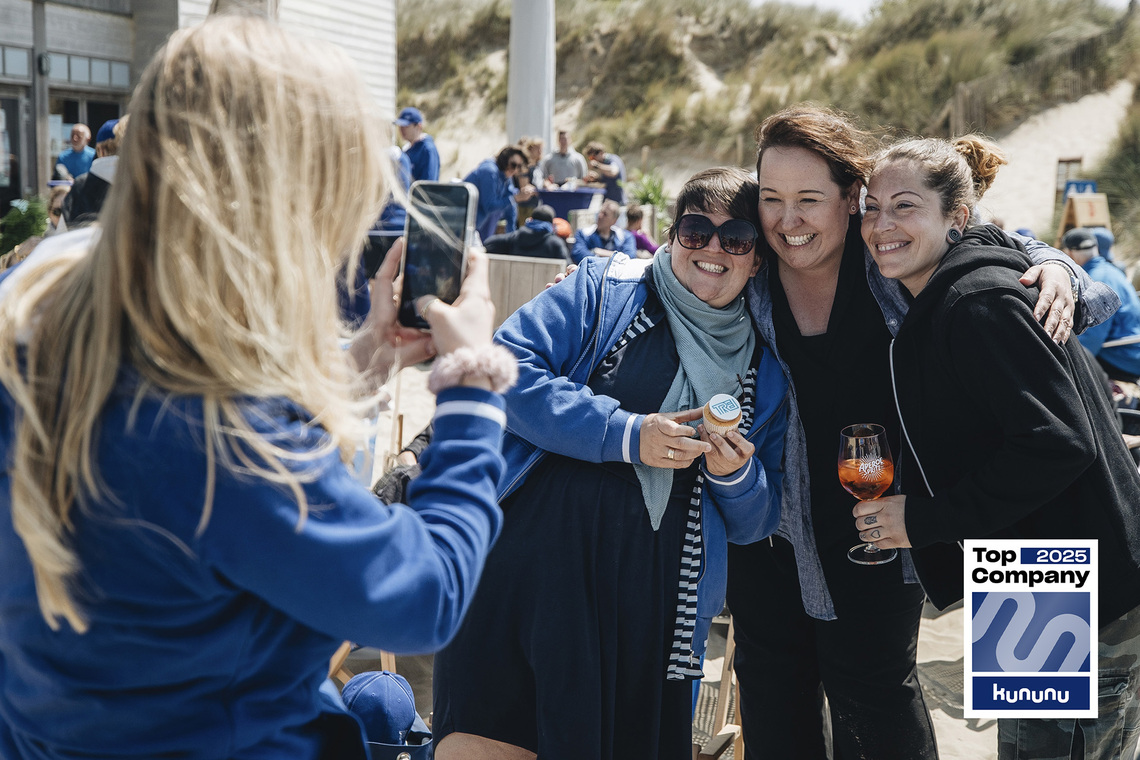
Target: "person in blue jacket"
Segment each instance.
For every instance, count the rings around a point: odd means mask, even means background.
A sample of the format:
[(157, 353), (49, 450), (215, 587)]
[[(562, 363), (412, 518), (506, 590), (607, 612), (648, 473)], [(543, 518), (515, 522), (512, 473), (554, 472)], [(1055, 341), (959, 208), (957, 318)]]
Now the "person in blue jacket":
[(439, 181), (440, 157), (432, 136), (424, 131), (424, 118), (422, 112), (414, 107), (405, 107), (393, 122), (398, 128), (401, 137), (407, 141), (404, 153), (408, 160), (413, 181)]
[(620, 251), (631, 258), (637, 258), (636, 241), (633, 234), (617, 225), (620, 214), (620, 207), (615, 201), (605, 200), (596, 215), (596, 224), (579, 230), (575, 236), (575, 243), (572, 250), (572, 258), (574, 263), (578, 264), (591, 255), (606, 257)]
[[(760, 263), (756, 253), (758, 185), (743, 169), (721, 168), (697, 173), (680, 192), (669, 245), (650, 260), (590, 257), (566, 282), (545, 291), (506, 320), (495, 337), (520, 360), (520, 383), (508, 396), (507, 470), (499, 488), (506, 520), (469, 615), (456, 638), (435, 660), (433, 729), (438, 760), (475, 757), (688, 759), (691, 755), (692, 680), (701, 677), (700, 663), (711, 618), (724, 608), (728, 542), (758, 542), (778, 524), (787, 385), (768, 345), (756, 338), (741, 292)], [(704, 403), (720, 392), (739, 398), (743, 411), (738, 431), (713, 435), (699, 423)]]
[(517, 229), (517, 202), (532, 199), (536, 191), (532, 185), (520, 190), (514, 177), (527, 168), (527, 157), (517, 146), (506, 146), (495, 157), (485, 159), (463, 179), (476, 186), (479, 193), (476, 228), (483, 240), (493, 236), (500, 220), (506, 219), (506, 233)]
[(1079, 336), (1080, 343), (1090, 351), (1111, 379), (1136, 383), (1140, 374), (1140, 342), (1106, 346), (1106, 342), (1132, 338), (1140, 339), (1140, 298), (1126, 274), (1099, 253), (1099, 240), (1091, 229), (1075, 228), (1067, 231), (1062, 239), (1061, 248), (1096, 281), (1103, 283), (1112, 289), (1120, 299), (1121, 305), (1112, 316), (1100, 324), (1087, 330)]
[[(130, 107), (134, 120), (99, 228), (55, 236), (0, 282), (0, 450), (5, 468), (0, 493), (0, 757), (10, 760), (73, 758), (367, 759), (363, 731), (327, 678), (331, 655), (345, 639), (398, 652), (426, 652), (444, 645), (463, 617), (502, 519), (494, 488), (504, 468), (499, 444), (505, 418), (501, 394), (518, 365), (505, 349), (493, 346), (485, 257), (472, 255), (464, 291), (453, 307), (427, 299), (419, 308), (433, 328), (431, 339), (397, 327), (392, 295), (398, 255), (389, 258), (374, 281), (374, 307), (347, 352), (341, 348), (335, 281), (346, 256), (353, 272), (360, 240), (383, 206), (390, 169), (371, 98), (346, 55), (337, 48), (292, 37), (264, 18), (223, 16), (173, 34), (142, 75)], [(357, 377), (375, 383), (395, 360), (419, 361), (433, 353), (439, 352), (430, 385), (438, 393), (434, 440), (405, 504), (382, 505), (345, 465), (363, 435), (362, 410), (376, 401)], [(288, 147), (288, 166), (274, 159)]]

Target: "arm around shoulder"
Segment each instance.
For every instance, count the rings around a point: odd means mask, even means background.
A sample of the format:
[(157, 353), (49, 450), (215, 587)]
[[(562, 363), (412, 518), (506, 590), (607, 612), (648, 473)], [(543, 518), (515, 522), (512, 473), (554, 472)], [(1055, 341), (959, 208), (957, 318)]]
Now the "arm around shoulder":
[[(519, 360), (519, 382), (507, 393), (508, 429), (527, 441), (545, 450), (592, 462), (611, 461), (638, 462), (640, 423), (645, 417), (624, 410), (614, 398), (595, 394), (583, 383), (591, 368), (579, 366), (596, 326), (601, 281), (607, 261), (590, 258), (573, 276), (541, 293), (509, 317), (496, 334), (495, 340), (513, 352)], [(577, 367), (579, 377), (568, 376)]]

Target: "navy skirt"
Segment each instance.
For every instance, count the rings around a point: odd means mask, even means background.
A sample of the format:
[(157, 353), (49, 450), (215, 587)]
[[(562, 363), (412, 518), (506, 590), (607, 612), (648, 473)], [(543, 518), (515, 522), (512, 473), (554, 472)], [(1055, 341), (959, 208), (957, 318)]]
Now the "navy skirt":
[(630, 464), (591, 464), (550, 454), (504, 504), (507, 515), (503, 532), (490, 555), (471, 609), (454, 641), (435, 658), (433, 733), (437, 741), (452, 732), (470, 733), (524, 747), (545, 760), (592, 758), (691, 758), (691, 681), (666, 681), (665, 673), (676, 610), (680, 555), (693, 478), (679, 476), (659, 531), (652, 531), (639, 484)]

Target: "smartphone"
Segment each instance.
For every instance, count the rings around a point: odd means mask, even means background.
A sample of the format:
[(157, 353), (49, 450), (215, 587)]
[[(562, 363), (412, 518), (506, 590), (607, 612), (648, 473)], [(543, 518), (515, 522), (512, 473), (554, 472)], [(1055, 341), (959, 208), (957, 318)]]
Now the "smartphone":
[(361, 255), (362, 265), (368, 280), (372, 279), (382, 264), (388, 252), (402, 233), (385, 231), (384, 232), (370, 231), (367, 236)]
[(405, 232), (405, 243), (402, 263), (403, 281), (398, 310), (398, 320), (403, 326), (430, 329), (418, 310), (417, 305), (424, 296), (433, 295), (449, 304), (457, 300), (465, 269), (465, 253), (474, 236), (478, 191), (474, 185), (460, 182), (448, 183), (417, 181), (409, 188), (409, 204)]

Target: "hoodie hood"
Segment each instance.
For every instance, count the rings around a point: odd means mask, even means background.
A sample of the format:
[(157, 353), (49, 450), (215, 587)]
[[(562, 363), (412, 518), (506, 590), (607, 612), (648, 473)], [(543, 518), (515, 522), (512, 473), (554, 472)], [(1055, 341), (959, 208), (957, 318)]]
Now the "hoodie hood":
[[(1032, 262), (1021, 242), (1011, 237), (994, 225), (986, 224), (970, 228), (964, 233), (962, 241), (952, 246), (945, 255), (925, 287), (916, 297), (908, 313), (908, 321), (921, 316), (943, 300), (944, 293), (965, 277), (973, 275), (992, 282), (996, 272), (982, 273), (984, 269), (994, 268), (1014, 272), (1012, 280), (1016, 282), (1024, 272), (1032, 266)], [(1008, 274), (1001, 278), (1007, 281)]]

